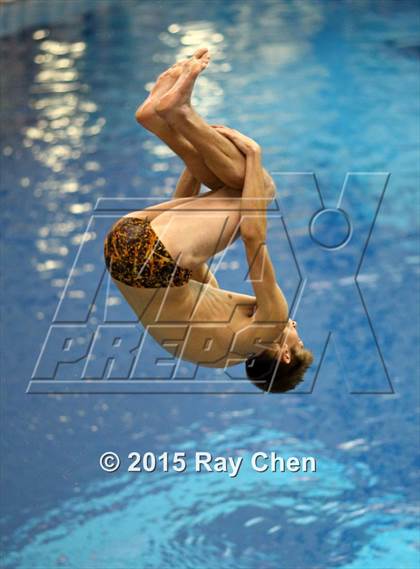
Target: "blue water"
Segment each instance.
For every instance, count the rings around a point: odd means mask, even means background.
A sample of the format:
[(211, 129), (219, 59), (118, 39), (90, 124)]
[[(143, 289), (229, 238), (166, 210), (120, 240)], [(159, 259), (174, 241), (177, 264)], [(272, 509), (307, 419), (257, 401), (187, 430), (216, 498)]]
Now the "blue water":
[[(134, 2), (86, 2), (86, 11), (65, 24), (39, 25), (0, 39), (2, 89), (1, 124), (2, 266), (2, 567), (47, 569), (58, 566), (77, 568), (274, 568), (414, 569), (419, 563), (417, 462), (418, 430), (418, 244), (416, 236), (418, 208), (419, 78), (420, 15), (416, 2)], [(263, 148), (265, 164), (277, 181), (280, 213), (269, 221), (269, 241), (279, 280), (296, 315), (305, 344), (312, 348), (317, 362), (297, 394), (263, 395), (250, 385), (244, 395), (46, 394), (25, 393), (87, 226), (99, 198), (169, 197), (182, 167), (179, 159), (133, 121), (133, 112), (158, 73), (203, 43), (212, 50), (212, 63), (197, 85), (194, 103), (209, 122), (231, 125), (256, 138)], [(127, 473), (127, 453), (186, 451), (190, 457), (195, 450), (244, 457), (244, 466), (234, 480), (224, 473)], [(249, 467), (249, 456), (256, 451), (275, 451), (285, 456), (317, 456), (316, 474), (257, 473)], [(217, 275), (222, 287), (249, 292), (243, 248), (238, 242), (219, 265)], [(314, 220), (311, 233), (328, 247), (324, 249), (310, 239), (307, 227), (320, 206), (314, 172), (326, 206), (333, 208), (349, 171), (342, 207), (349, 217), (352, 233), (347, 245), (348, 225), (339, 213)], [(78, 265), (78, 275), (88, 288), (104, 266), (99, 254)], [(104, 474), (97, 465), (100, 454), (110, 449), (121, 454), (124, 466), (115, 474)], [(126, 308), (116, 290), (111, 290), (113, 319), (126, 319)], [(152, 358), (144, 357), (141, 378), (154, 373)], [(199, 378), (220, 379), (221, 375), (206, 369)], [(376, 211), (377, 216), (361, 265), (361, 258)], [(327, 249), (340, 241), (345, 244), (333, 253)], [(85, 289), (72, 296), (76, 307)]]

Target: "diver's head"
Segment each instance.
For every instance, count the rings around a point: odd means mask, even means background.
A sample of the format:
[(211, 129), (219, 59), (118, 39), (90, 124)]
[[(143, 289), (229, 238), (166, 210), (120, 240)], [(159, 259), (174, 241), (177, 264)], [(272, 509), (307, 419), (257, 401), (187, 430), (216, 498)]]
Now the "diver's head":
[(278, 392), (283, 392), (294, 389), (303, 379), (304, 374), (313, 361), (313, 355), (309, 350), (305, 349), (302, 341), (298, 334), (296, 321), (289, 320), (283, 332), (281, 339), (270, 348), (265, 350), (257, 356), (249, 358), (246, 362), (246, 371), (249, 378), (253, 383), (263, 391)]

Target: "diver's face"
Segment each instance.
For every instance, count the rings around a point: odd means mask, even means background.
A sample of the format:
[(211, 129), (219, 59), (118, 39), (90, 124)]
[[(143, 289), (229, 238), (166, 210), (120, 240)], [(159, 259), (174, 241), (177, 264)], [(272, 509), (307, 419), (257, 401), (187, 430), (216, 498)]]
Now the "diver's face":
[(277, 344), (276, 349), (277, 355), (280, 360), (289, 363), (291, 359), (292, 351), (295, 351), (304, 348), (303, 342), (299, 336), (296, 321), (289, 319), (283, 331), (281, 338), (275, 343)]
[(282, 338), (280, 344), (282, 345), (286, 344), (290, 350), (292, 348), (296, 349), (303, 348), (304, 346), (303, 342), (299, 336), (298, 331), (297, 325), (296, 321), (289, 319), (287, 324), (284, 330)]
[(292, 353), (292, 349), (297, 350), (303, 348), (303, 343), (299, 336), (297, 326), (296, 320), (291, 320), (289, 319), (283, 331), (282, 336), (278, 342), (278, 353), (281, 359), (287, 361)]

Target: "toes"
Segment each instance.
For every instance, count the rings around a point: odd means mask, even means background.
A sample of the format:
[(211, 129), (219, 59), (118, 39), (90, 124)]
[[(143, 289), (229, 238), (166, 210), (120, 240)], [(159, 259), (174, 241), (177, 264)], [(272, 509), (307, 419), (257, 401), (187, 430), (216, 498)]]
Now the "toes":
[(199, 60), (198, 61), (200, 65), (200, 69), (203, 70), (207, 67), (209, 63), (209, 59), (202, 58)]
[(210, 55), (209, 53), (205, 53), (199, 60), (200, 62), (205, 65), (206, 68), (210, 61)]
[(190, 72), (194, 77), (198, 76), (205, 66), (199, 62), (197, 62), (190, 67)]
[(197, 75), (207, 67), (209, 61), (204, 58), (198, 59), (194, 57), (186, 61), (183, 67), (183, 73), (188, 74), (192, 73), (193, 75)]
[(204, 48), (199, 48), (194, 52), (193, 57), (197, 59), (199, 59), (205, 54), (208, 52), (208, 48), (206, 48), (202, 47)]

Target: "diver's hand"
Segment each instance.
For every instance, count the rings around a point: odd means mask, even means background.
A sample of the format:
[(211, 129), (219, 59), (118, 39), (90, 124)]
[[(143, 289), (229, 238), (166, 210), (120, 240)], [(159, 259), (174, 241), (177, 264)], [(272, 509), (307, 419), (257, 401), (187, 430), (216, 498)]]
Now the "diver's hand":
[(261, 149), (259, 145), (252, 139), (246, 136), (240, 132), (234, 129), (221, 125), (212, 125), (215, 130), (227, 138), (231, 140), (240, 151), (247, 156), (252, 155), (261, 155)]

